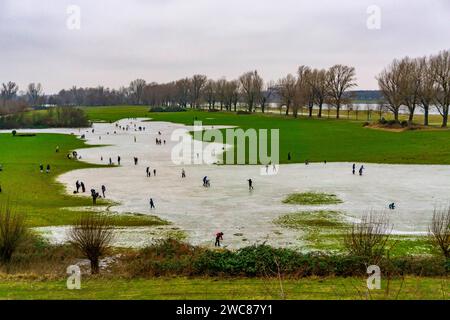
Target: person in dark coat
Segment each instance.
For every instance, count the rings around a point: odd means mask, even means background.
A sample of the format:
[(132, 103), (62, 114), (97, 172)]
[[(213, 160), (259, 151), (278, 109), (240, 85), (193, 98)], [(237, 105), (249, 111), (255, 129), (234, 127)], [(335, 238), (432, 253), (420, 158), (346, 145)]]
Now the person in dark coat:
[(96, 205), (96, 201), (99, 196), (99, 195), (98, 191), (97, 193), (95, 189), (91, 189), (91, 196), (93, 201), (93, 205)]
[(155, 209), (155, 207), (154, 202), (152, 198), (151, 197), (149, 201), (150, 207), (150, 209)]
[(253, 183), (252, 179), (248, 179), (248, 182), (249, 190), (253, 190)]

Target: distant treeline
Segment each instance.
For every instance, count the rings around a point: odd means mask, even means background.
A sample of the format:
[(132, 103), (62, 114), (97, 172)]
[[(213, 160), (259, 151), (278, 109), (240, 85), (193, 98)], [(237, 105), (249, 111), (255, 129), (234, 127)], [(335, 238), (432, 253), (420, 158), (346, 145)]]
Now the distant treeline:
[(392, 113), (398, 123), (400, 109), (406, 107), (409, 113), (408, 124), (412, 124), (417, 110), (422, 109), (424, 116), (423, 124), (428, 126), (428, 116), (431, 107), (435, 108), (442, 117), (442, 127), (446, 127), (450, 110), (450, 50), (444, 50), (436, 54), (424, 57), (395, 59), (376, 77), (380, 90), (353, 90), (357, 86), (355, 67), (337, 64), (325, 69), (312, 68), (304, 65), (299, 66), (295, 73), (290, 73), (276, 81), (265, 81), (257, 70), (245, 72), (236, 79), (229, 80), (225, 78), (211, 79), (204, 75), (199, 74), (165, 83), (147, 82), (143, 79), (136, 79), (127, 86), (115, 90), (101, 86), (90, 88), (73, 87), (61, 90), (58, 94), (44, 95), (40, 84), (29, 83), (25, 94), (18, 94), (19, 89), (16, 83), (10, 81), (1, 85), (0, 92), (1, 98), (0, 115), (22, 112), (26, 107), (51, 106), (78, 106), (139, 105), (168, 108), (220, 110), (237, 112), (239, 107), (249, 113), (257, 111), (263, 112), (275, 102), (281, 113), (283, 109), (286, 115), (296, 117), (303, 108), (307, 108), (309, 117), (313, 117), (313, 110), (317, 110), (316, 117), (322, 117), (324, 107), (334, 109), (336, 118), (340, 118), (340, 111), (354, 103), (375, 103), (380, 111)]
[(381, 91), (377, 90), (355, 90), (353, 91), (349, 91), (348, 93), (354, 101), (358, 102), (359, 101), (378, 103), (382, 102), (384, 98)]
[(86, 127), (91, 126), (87, 116), (84, 111), (78, 108), (70, 107), (56, 107), (41, 111), (33, 112), (21, 112), (8, 115), (0, 116), (0, 129), (36, 128), (61, 127), (72, 127), (76, 128), (81, 127)]

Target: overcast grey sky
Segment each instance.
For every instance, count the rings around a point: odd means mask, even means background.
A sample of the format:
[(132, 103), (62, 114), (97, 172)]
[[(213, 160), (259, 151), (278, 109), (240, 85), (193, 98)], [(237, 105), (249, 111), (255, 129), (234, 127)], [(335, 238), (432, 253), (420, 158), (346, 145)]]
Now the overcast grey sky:
[[(339, 63), (355, 66), (360, 89), (377, 89), (375, 75), (395, 57), (428, 55), (450, 47), (450, 0), (315, 0), (311, 1), (291, 0), (59, 0), (0, 0), (0, 82), (11, 80), (17, 82), (22, 90), (30, 82), (42, 82), (45, 93), (53, 93), (73, 85), (82, 86), (102, 85), (113, 88), (128, 84), (132, 79), (141, 78), (150, 81), (164, 82), (199, 73), (215, 78), (224, 76), (231, 80), (247, 70), (257, 69), (266, 80), (275, 80), (289, 73), (294, 73), (299, 65), (304, 64), (314, 67), (327, 67)], [(69, 16), (66, 11), (68, 5), (78, 5), (81, 10), (81, 29), (69, 30), (66, 25)], [(369, 30), (365, 24), (369, 15), (366, 11), (371, 4), (381, 8), (381, 29)]]

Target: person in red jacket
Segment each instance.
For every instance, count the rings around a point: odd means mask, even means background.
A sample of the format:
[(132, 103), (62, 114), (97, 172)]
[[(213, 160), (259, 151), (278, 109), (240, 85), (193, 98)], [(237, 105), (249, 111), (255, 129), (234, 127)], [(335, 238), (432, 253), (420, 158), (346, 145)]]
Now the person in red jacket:
[(219, 232), (216, 234), (216, 238), (215, 245), (216, 247), (220, 247), (220, 241), (223, 241), (223, 237), (224, 233), (223, 232)]

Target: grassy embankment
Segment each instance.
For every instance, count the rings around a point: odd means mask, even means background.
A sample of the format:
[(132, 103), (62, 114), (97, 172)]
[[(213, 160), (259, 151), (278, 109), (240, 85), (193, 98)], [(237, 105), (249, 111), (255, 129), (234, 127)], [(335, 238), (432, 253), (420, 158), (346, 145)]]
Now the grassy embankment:
[(282, 280), (282, 290), (278, 279), (250, 279), (240, 278), (234, 279), (212, 278), (177, 278), (135, 279), (131, 280), (102, 278), (92, 279), (82, 279), (81, 290), (68, 290), (65, 280), (42, 281), (0, 280), (0, 299), (124, 299), (214, 299), (218, 300), (235, 299), (328, 299), (343, 300), (354, 299), (358, 300), (371, 299), (449, 299), (449, 280), (442, 278), (407, 277), (403, 280), (398, 278), (389, 282), (389, 289), (387, 289), (388, 281), (382, 281), (382, 289), (368, 292), (366, 286), (366, 279), (351, 277), (343, 278), (339, 277), (323, 278), (304, 278), (299, 280), (291, 279)]

